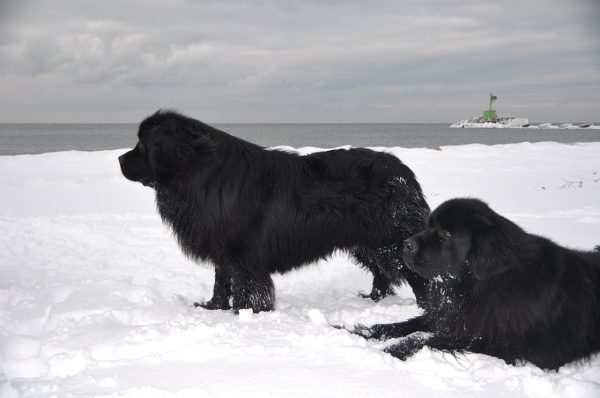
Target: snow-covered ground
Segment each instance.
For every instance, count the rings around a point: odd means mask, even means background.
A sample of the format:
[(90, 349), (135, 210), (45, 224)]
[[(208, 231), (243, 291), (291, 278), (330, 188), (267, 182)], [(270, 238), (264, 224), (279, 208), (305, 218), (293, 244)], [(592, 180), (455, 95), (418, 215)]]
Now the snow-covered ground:
[[(370, 290), (371, 277), (342, 254), (276, 278), (277, 310), (267, 313), (208, 311), (191, 305), (212, 296), (213, 270), (185, 259), (155, 212), (152, 190), (126, 180), (121, 174), (116, 157), (126, 150), (94, 152), (72, 152), (0, 157), (0, 397), (282, 397), (562, 397), (600, 397), (600, 355), (583, 365), (566, 365), (557, 373), (547, 373), (531, 365), (513, 367), (486, 355), (469, 354), (455, 358), (425, 349), (404, 363), (380, 351), (387, 344), (365, 340), (329, 326), (399, 321), (420, 313), (409, 290), (398, 288), (398, 295), (375, 303), (356, 294)], [(450, 197), (477, 196), (530, 232), (545, 235), (566, 246), (589, 249), (600, 243), (600, 143), (567, 145), (553, 143), (519, 144), (493, 146), (471, 145), (430, 149), (378, 148), (396, 154), (416, 172), (432, 208)], [(299, 152), (308, 153), (316, 148), (303, 148)]]

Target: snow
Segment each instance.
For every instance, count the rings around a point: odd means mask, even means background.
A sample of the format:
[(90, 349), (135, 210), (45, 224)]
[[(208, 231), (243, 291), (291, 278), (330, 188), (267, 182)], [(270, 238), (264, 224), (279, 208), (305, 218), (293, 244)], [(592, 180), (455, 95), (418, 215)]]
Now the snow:
[[(265, 313), (213, 311), (193, 307), (193, 303), (212, 297), (213, 269), (185, 259), (156, 213), (152, 189), (127, 181), (120, 172), (116, 158), (127, 150), (91, 152), (69, 152), (0, 157), (0, 397), (307, 397), (398, 397), (600, 397), (600, 355), (582, 365), (570, 364), (551, 374), (531, 365), (509, 366), (499, 359), (477, 354), (454, 357), (424, 349), (404, 363), (381, 351), (389, 342), (367, 341), (331, 326), (401, 321), (421, 313), (408, 288), (397, 289), (398, 294), (376, 303), (358, 296), (358, 291), (370, 292), (371, 276), (353, 264), (345, 254), (337, 253), (329, 259), (274, 278), (277, 291), (276, 311)], [(484, 199), (497, 211), (534, 233), (545, 235), (564, 245), (587, 250), (600, 243), (600, 144), (523, 143), (497, 146), (470, 145), (429, 149), (377, 148), (397, 155), (416, 172), (432, 208), (449, 198), (469, 196)], [(317, 148), (301, 148), (298, 152), (309, 153)]]

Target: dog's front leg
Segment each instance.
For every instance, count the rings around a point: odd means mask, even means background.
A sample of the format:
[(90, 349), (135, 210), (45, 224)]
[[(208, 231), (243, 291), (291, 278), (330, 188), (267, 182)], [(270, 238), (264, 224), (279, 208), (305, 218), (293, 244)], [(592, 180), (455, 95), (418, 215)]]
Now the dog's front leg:
[(225, 267), (217, 265), (215, 267), (215, 280), (213, 292), (213, 297), (207, 303), (195, 303), (194, 307), (202, 307), (211, 310), (219, 309), (226, 310), (231, 308), (229, 300), (232, 295), (231, 278)]
[(233, 308), (236, 312), (242, 309), (252, 309), (254, 313), (258, 313), (262, 311), (270, 311), (274, 310), (275, 304), (275, 291), (274, 284), (269, 273), (256, 271), (251, 272), (244, 267), (239, 265), (232, 271), (232, 282)]
[(419, 331), (427, 332), (429, 331), (426, 324), (425, 324), (422, 315), (403, 322), (388, 324), (378, 324), (368, 327), (358, 325), (350, 332), (368, 339), (375, 339), (384, 340), (394, 338), (404, 337)]

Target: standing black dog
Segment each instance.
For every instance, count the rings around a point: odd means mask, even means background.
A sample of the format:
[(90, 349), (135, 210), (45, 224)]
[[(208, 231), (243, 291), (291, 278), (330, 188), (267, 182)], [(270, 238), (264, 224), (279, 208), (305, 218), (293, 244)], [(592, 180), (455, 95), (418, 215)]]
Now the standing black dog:
[(119, 157), (122, 173), (127, 178), (155, 189), (158, 210), (164, 222), (171, 226), (184, 253), (191, 258), (211, 261), (216, 269), (213, 298), (201, 306), (209, 309), (250, 308), (255, 312), (273, 310), (275, 296), (271, 273), (283, 273), (330, 255), (336, 249), (348, 250), (360, 264), (370, 270), (374, 276), (372, 291), (368, 297), (376, 301), (392, 292), (393, 285), (407, 281), (419, 299), (428, 282), (406, 268), (402, 260), (402, 241), (425, 227), (429, 209), (413, 172), (393, 155), (365, 149), (333, 150), (304, 156), (282, 151), (264, 149), (171, 110), (160, 110), (141, 122), (138, 134), (139, 142), (134, 149)]
[[(359, 327), (353, 332), (364, 337), (381, 339), (410, 336), (385, 350), (394, 356), (404, 360), (424, 346), (452, 353), (468, 351), (496, 356), (511, 364), (528, 361), (542, 368), (554, 370), (571, 361), (583, 360), (600, 351), (600, 253), (576, 251), (564, 248), (545, 238), (526, 233), (514, 223), (494, 212), (484, 203), (475, 199), (452, 199), (440, 205), (430, 216), (427, 229), (405, 241), (404, 260), (411, 270), (432, 281), (421, 303), (425, 315), (400, 323), (375, 325), (369, 328)], [(409, 335), (419, 331), (431, 333), (430, 338), (421, 334)]]

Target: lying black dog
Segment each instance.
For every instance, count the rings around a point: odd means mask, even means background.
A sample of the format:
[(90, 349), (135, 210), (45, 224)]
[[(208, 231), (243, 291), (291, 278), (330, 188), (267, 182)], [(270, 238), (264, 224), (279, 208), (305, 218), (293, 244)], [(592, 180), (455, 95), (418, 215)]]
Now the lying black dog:
[(372, 291), (368, 297), (377, 300), (393, 292), (393, 285), (407, 281), (419, 299), (428, 281), (405, 268), (402, 259), (402, 241), (425, 227), (429, 209), (413, 172), (393, 155), (365, 149), (334, 150), (303, 156), (283, 151), (265, 149), (232, 136), (174, 111), (158, 111), (140, 124), (137, 147), (118, 158), (125, 178), (155, 188), (158, 210), (164, 222), (171, 226), (179, 244), (187, 257), (211, 261), (216, 269), (213, 298), (202, 306), (209, 309), (252, 308), (255, 312), (273, 310), (275, 295), (271, 273), (283, 273), (328, 256), (336, 249), (348, 250), (360, 264), (370, 270), (374, 276)]
[(583, 360), (600, 351), (600, 253), (579, 251), (563, 248), (545, 238), (526, 233), (514, 223), (494, 212), (484, 203), (475, 199), (452, 199), (440, 205), (430, 216), (427, 229), (405, 241), (404, 259), (408, 267), (431, 282), (421, 304), (425, 314), (401, 323), (375, 325), (371, 327), (359, 327), (353, 332), (367, 338), (385, 339), (410, 336), (384, 350), (401, 359), (406, 359), (424, 346), (454, 354), (467, 351), (495, 356), (510, 364), (518, 364), (528, 361), (544, 369), (557, 369), (570, 361)]

